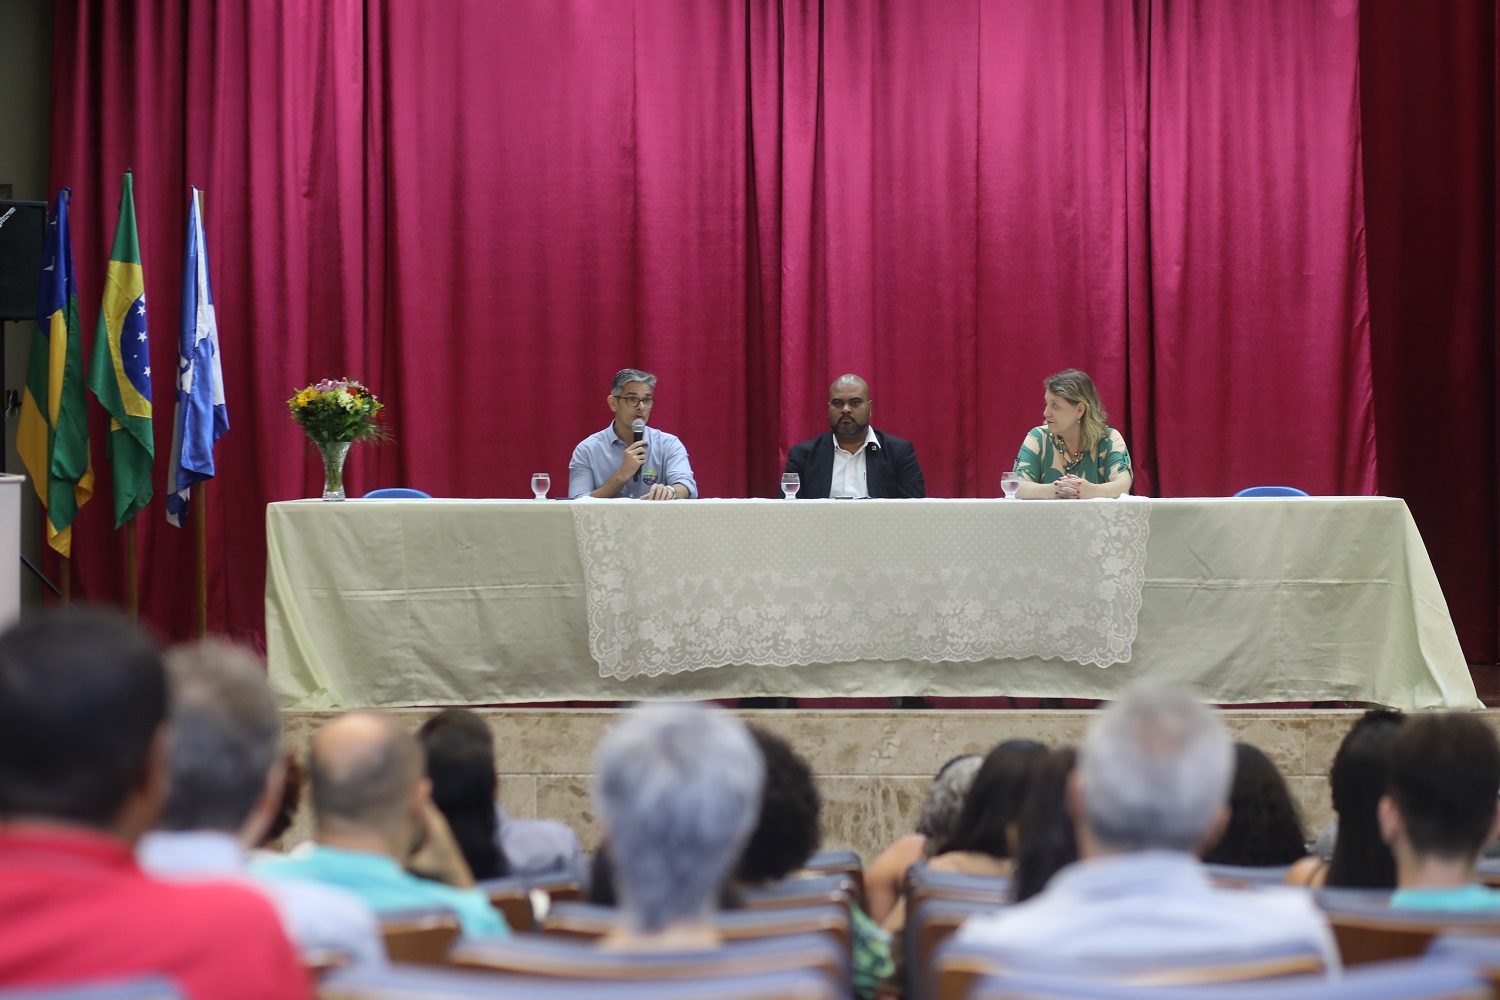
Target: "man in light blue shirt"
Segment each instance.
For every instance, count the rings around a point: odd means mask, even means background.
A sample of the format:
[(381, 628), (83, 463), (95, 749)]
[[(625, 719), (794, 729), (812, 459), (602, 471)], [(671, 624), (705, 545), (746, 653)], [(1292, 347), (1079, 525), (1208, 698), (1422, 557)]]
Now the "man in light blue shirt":
[(224, 880), (242, 882), (266, 894), (276, 906), (289, 937), (305, 952), (336, 952), (355, 964), (385, 964), (386, 954), (372, 909), (348, 892), (309, 883), (278, 883), (249, 876), (247, 848), (260, 840), (279, 807), (285, 773), (280, 715), (261, 660), (248, 650), (212, 643), (178, 646), (168, 656), (171, 695), (169, 757), (171, 787), (158, 830), (145, 835), (136, 846), (138, 863), (152, 874), (175, 881)]
[(1490, 727), (1477, 717), (1456, 713), (1407, 716), (1397, 731), (1391, 747), (1391, 766), (1386, 795), (1381, 800), (1377, 811), (1383, 837), (1397, 862), (1397, 890), (1389, 901), (1392, 908), (1479, 912), (1500, 910), (1500, 892), (1479, 883), (1477, 868), (1480, 853), (1500, 829), (1497, 794), (1500, 790), (1500, 745)]
[[(384, 715), (356, 711), (329, 722), (315, 735), (308, 761), (317, 841), (284, 858), (256, 863), (251, 870), (269, 879), (303, 879), (348, 890), (377, 913), (438, 905), (456, 912), (466, 936), (509, 935), (506, 924), (482, 892), (474, 887), (473, 877), (440, 812), (433, 805), (421, 747), (411, 733)], [(415, 876), (403, 868), (419, 852), (434, 880)]]
[[(569, 499), (584, 497), (663, 500), (697, 498), (698, 491), (685, 447), (676, 436), (644, 425), (649, 419), (655, 400), (656, 375), (628, 367), (615, 374), (607, 403), (614, 415), (611, 425), (583, 440), (575, 449), (569, 467)], [(635, 441), (633, 425), (636, 420), (643, 422), (643, 438)]]
[(1040, 962), (1124, 969), (1166, 966), (1195, 959), (1226, 962), (1308, 955), (1334, 971), (1341, 963), (1329, 926), (1305, 889), (1231, 889), (1214, 886), (1198, 857), (1218, 840), (1227, 821), (1234, 756), (1224, 724), (1185, 687), (1163, 682), (1137, 684), (1089, 725), (1069, 792), (1081, 859), (1056, 873), (1040, 894), (990, 915), (971, 918), (958, 932), (961, 941), (993, 948), (1005, 960), (1022, 967)]

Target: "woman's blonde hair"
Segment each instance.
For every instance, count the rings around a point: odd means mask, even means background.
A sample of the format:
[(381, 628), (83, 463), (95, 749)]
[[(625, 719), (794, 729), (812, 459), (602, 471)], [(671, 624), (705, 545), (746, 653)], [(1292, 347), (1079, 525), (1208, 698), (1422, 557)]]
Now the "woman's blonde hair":
[(1044, 382), (1045, 390), (1064, 399), (1072, 405), (1085, 404), (1085, 411), (1081, 420), (1082, 432), (1081, 447), (1086, 452), (1092, 452), (1097, 444), (1108, 435), (1107, 416), (1093, 381), (1084, 371), (1068, 368), (1049, 377)]

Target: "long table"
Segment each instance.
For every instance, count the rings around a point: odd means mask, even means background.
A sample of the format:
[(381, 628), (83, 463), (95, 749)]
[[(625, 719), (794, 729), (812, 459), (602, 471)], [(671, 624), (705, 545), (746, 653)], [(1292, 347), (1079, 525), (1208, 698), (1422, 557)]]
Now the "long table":
[[(267, 639), (270, 678), (286, 705), (302, 709), (602, 700), (929, 695), (1112, 698), (1140, 677), (1169, 677), (1192, 684), (1207, 700), (1226, 704), (1343, 700), (1410, 708), (1481, 708), (1425, 547), (1403, 501), (1389, 497), (1083, 501), (980, 500), (834, 501), (711, 500), (660, 504), (620, 501), (425, 500), (274, 503), (268, 506)], [(1111, 503), (1141, 505), (1149, 521), (1134, 605), (1111, 584), (1099, 588), (1114, 604), (1070, 617), (1097, 626), (1116, 652), (1086, 662), (1022, 643), (1008, 656), (1005, 629), (988, 628), (989, 646), (945, 644), (934, 610), (982, 616), (996, 611), (983, 600), (956, 601), (952, 572), (1024, 579), (1028, 571), (1103, 580), (1102, 570), (1067, 541), (1122, 511)], [(810, 575), (787, 572), (788, 565), (827, 570), (848, 589), (834, 606), (857, 612), (878, 599), (882, 618), (862, 620), (841, 647), (836, 619), (813, 637), (852, 654), (801, 663), (765, 635), (721, 646), (751, 660), (714, 666), (677, 660), (661, 672), (621, 667), (608, 648), (648, 657), (650, 643), (700, 646), (693, 632), (667, 637), (653, 624), (610, 647), (611, 616), (640, 613), (630, 602), (636, 582), (661, 621), (702, 622), (671, 607), (674, 586), (691, 576), (698, 590), (682, 600), (702, 602), (702, 591), (739, 578), (755, 581), (754, 604), (738, 619), (763, 630), (767, 616), (803, 610)], [(871, 596), (870, 581), (904, 559), (917, 567), (893, 592)], [(686, 567), (684, 538), (712, 540), (698, 566)], [(887, 641), (877, 658), (866, 658), (872, 629)], [(808, 649), (831, 648), (798, 632)]]

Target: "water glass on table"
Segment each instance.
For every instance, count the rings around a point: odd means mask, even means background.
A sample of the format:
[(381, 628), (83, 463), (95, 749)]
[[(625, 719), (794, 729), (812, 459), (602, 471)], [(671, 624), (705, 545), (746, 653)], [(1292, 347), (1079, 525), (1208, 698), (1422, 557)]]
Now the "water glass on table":
[(550, 487), (550, 475), (544, 472), (531, 474), (531, 488), (534, 495), (534, 499), (541, 500), (546, 499), (546, 495)]
[(794, 498), (800, 487), (800, 474), (787, 472), (783, 474), (781, 478), (781, 488), (784, 500)]
[(1014, 470), (1010, 470), (1002, 473), (1001, 480), (1001, 488), (1006, 498), (1014, 498), (1018, 490), (1020, 481), (1018, 473)]

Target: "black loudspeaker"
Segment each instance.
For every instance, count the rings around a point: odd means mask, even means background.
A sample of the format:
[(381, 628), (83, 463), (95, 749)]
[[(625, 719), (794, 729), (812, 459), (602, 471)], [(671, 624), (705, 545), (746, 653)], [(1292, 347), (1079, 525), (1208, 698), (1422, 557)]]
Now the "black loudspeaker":
[(47, 220), (47, 204), (42, 202), (0, 200), (0, 320), (24, 321), (35, 320)]

